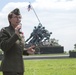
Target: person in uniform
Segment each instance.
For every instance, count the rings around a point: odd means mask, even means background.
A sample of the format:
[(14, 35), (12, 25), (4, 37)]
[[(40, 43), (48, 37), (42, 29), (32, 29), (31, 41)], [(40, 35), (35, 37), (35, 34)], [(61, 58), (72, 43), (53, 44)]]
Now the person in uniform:
[[(21, 21), (21, 17), (22, 17), (20, 13), (20, 10), (17, 8), (15, 9), (8, 14), (8, 16), (9, 26), (5, 27), (1, 29), (0, 40), (1, 40), (0, 43), (1, 48), (4, 53), (4, 56), (1, 63), (1, 68), (3, 75), (23, 75), (24, 73), (24, 66), (23, 59), (22, 54), (23, 56), (23, 50), (25, 49), (25, 45), (24, 40), (23, 32), (20, 31), (21, 27), (21, 23), (20, 25)], [(26, 52), (26, 55), (33, 54), (34, 54), (35, 50), (34, 49), (33, 50), (34, 46), (30, 46), (32, 47), (27, 48), (25, 52)]]

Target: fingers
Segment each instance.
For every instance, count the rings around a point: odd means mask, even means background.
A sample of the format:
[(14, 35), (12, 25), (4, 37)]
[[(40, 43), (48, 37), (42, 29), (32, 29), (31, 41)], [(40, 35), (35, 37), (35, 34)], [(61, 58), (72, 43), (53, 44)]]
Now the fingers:
[(32, 45), (31, 47), (32, 49), (35, 48), (35, 45)]
[(32, 46), (28, 48), (30, 50), (36, 47), (33, 45)]
[(14, 29), (17, 31), (19, 31), (21, 29), (21, 25), (19, 25)]
[(29, 50), (26, 51), (30, 54), (34, 54), (35, 52), (35, 50), (33, 49)]
[(21, 28), (21, 25), (18, 25), (17, 27), (16, 25), (15, 32), (18, 36)]
[(34, 54), (35, 53), (35, 49), (32, 48), (36, 47), (34, 45), (30, 47), (27, 49), (28, 54), (29, 53), (30, 54)]
[(33, 49), (30, 50), (33, 52), (35, 52), (35, 50)]

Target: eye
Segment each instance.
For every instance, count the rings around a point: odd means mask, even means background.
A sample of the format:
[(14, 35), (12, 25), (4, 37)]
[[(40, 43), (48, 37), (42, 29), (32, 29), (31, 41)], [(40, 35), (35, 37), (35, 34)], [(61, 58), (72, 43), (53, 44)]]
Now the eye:
[(14, 16), (16, 17), (12, 17), (12, 18), (21, 19), (21, 17), (20, 17)]

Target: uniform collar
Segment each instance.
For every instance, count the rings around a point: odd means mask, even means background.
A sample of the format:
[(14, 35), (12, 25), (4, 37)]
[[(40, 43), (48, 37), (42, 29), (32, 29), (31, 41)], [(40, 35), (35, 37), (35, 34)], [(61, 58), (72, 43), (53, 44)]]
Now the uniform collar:
[(9, 25), (9, 26), (11, 30), (15, 30), (12, 25)]

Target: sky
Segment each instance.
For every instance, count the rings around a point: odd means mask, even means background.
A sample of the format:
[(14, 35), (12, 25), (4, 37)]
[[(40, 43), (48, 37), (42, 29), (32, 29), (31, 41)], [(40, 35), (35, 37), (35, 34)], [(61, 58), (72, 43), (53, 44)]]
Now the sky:
[(5, 0), (0, 0), (0, 30), (3, 27), (5, 27), (9, 25), (7, 17), (8, 15), (13, 9), (18, 8), (20, 9), (22, 16), (22, 30), (24, 33), (25, 39), (29, 38), (31, 32), (33, 31), (34, 27), (34, 26), (38, 26), (39, 22), (33, 10), (31, 9), (28, 13), (27, 7), (29, 4), (30, 1), (31, 3), (31, 4), (33, 7), (43, 27), (44, 26), (48, 31), (52, 32), (51, 39), (54, 38), (60, 41), (57, 42), (62, 46), (64, 46), (64, 51), (74, 50), (72, 49), (74, 49), (74, 45), (76, 42), (76, 0), (9, 0), (3, 1)]

